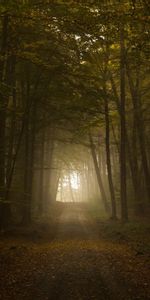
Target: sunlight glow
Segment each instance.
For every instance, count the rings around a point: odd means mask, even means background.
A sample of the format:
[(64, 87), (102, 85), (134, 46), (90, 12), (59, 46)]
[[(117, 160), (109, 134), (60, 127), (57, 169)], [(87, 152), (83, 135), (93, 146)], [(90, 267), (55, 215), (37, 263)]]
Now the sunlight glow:
[(57, 194), (57, 201), (64, 202), (81, 202), (82, 197), (83, 195), (81, 185), (81, 174), (77, 171), (76, 170), (70, 171), (69, 169), (69, 172), (64, 171), (63, 173), (62, 171), (62, 175), (59, 180), (59, 184)]
[(63, 186), (64, 188), (68, 186), (69, 184), (69, 179), (71, 184), (72, 189), (76, 189), (75, 190), (79, 189), (79, 185), (80, 185), (79, 183), (78, 176), (76, 172), (72, 172), (70, 175), (70, 179), (68, 176), (64, 176), (63, 181)]
[(72, 172), (70, 176), (71, 178), (71, 184), (72, 188), (77, 190), (79, 187), (79, 182), (78, 177), (76, 172)]

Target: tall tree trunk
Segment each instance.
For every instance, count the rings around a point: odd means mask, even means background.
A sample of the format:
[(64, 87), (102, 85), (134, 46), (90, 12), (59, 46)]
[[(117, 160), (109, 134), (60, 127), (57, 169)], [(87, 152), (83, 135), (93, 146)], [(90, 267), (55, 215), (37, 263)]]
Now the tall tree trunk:
[[(129, 140), (128, 131), (127, 133), (127, 128), (125, 128), (126, 132), (125, 135), (126, 133), (126, 146), (128, 157), (129, 163), (131, 174), (132, 181), (134, 190), (134, 194), (136, 195), (139, 188), (137, 185), (137, 177), (138, 173), (137, 175), (136, 170), (134, 167), (133, 156), (131, 149), (131, 146)], [(110, 79), (112, 87), (113, 92), (114, 94), (117, 107), (119, 114), (119, 115), (121, 114), (120, 109), (120, 103), (119, 98), (116, 87), (115, 83), (113, 79), (112, 75), (110, 75)], [(120, 154), (120, 150), (117, 145), (119, 156)], [(116, 141), (116, 139), (114, 136), (114, 140)]]
[(42, 129), (41, 137), (41, 141), (40, 158), (40, 169), (39, 186), (39, 206), (38, 204), (39, 213), (42, 215), (44, 211), (44, 178), (45, 180), (44, 171), (44, 163), (45, 147), (45, 128)]
[(28, 108), (27, 112), (25, 116), (24, 135), (24, 139), (25, 145), (24, 143), (25, 149), (24, 168), (24, 198), (23, 213), (23, 217), (22, 222), (25, 224), (29, 224), (31, 221), (31, 184), (32, 180), (31, 175), (32, 177), (32, 172), (31, 157), (32, 153), (31, 138), (32, 140), (31, 133), (31, 111), (29, 108), (31, 107), (30, 91), (31, 88), (30, 83), (30, 69), (27, 68), (27, 73), (26, 92), (26, 104)]
[(28, 184), (29, 180), (28, 176), (29, 170), (29, 120), (26, 120), (25, 133), (25, 151), (24, 168), (24, 197), (23, 214), (23, 218), (22, 222), (25, 224), (26, 224), (30, 223), (31, 219), (30, 208), (28, 189)]
[(68, 182), (69, 180), (69, 188), (72, 202), (75, 202), (75, 200), (72, 186), (71, 181), (71, 176), (69, 171)]
[[(51, 174), (50, 187), (50, 203), (55, 203), (56, 201), (57, 195), (59, 184), (60, 177), (61, 173), (61, 168), (59, 169), (58, 167), (56, 170), (55, 168)], [(63, 196), (63, 187), (62, 189), (62, 198)]]
[(136, 121), (137, 123), (136, 117), (134, 112), (133, 118), (133, 122), (132, 137), (132, 150), (133, 148), (132, 154), (132, 158), (134, 171), (135, 172), (131, 175), (134, 176), (134, 181), (133, 179), (136, 188), (134, 188), (134, 195), (135, 209), (135, 213), (141, 214), (142, 213), (141, 208), (141, 195), (142, 197), (141, 190), (141, 184), (139, 171), (140, 172), (139, 168), (138, 159), (137, 136), (137, 130)]
[(124, 34), (124, 24), (122, 24), (120, 28), (120, 186), (121, 206), (121, 215), (122, 221), (127, 221), (128, 219), (127, 195), (126, 188), (126, 131), (125, 104), (125, 48), (124, 39), (125, 41)]
[(52, 169), (52, 163), (53, 159), (54, 147), (55, 127), (53, 126), (52, 125), (50, 129), (48, 129), (47, 136), (47, 142), (45, 147), (46, 149), (46, 154), (45, 152), (47, 164), (48, 166), (47, 175), (45, 177), (45, 188), (46, 186), (45, 195), (45, 201), (44, 199), (45, 204), (45, 208), (48, 208), (50, 204), (50, 181)]
[(116, 219), (116, 206), (115, 195), (113, 182), (112, 175), (111, 157), (110, 156), (110, 129), (109, 112), (108, 101), (106, 93), (105, 94), (104, 100), (105, 102), (105, 125), (106, 131), (105, 135), (106, 151), (106, 155), (107, 167), (108, 177), (109, 187), (111, 199), (112, 215), (112, 219)]
[(139, 79), (138, 77), (137, 83), (134, 88), (134, 86), (133, 81), (131, 75), (131, 71), (129, 67), (128, 63), (126, 63), (126, 67), (129, 85), (132, 98), (133, 105), (134, 109), (135, 119), (137, 131), (138, 138), (140, 147), (142, 162), (144, 173), (146, 186), (147, 194), (150, 201), (150, 173), (146, 151), (146, 147), (144, 129), (142, 117), (142, 111), (140, 102), (139, 87)]
[[(32, 111), (33, 121), (34, 119), (33, 123), (35, 124), (36, 120), (37, 104), (36, 100), (34, 97), (30, 98), (29, 91), (27, 91), (27, 93), (28, 95), (26, 100), (24, 113), (20, 130), (19, 134), (18, 139), (16, 142), (15, 152), (13, 156), (13, 161), (12, 159), (11, 167), (9, 171), (9, 175), (7, 179), (7, 190), (5, 195), (5, 199), (8, 200), (9, 198), (9, 193), (12, 182), (13, 177), (17, 160), (19, 153), (21, 145), (25, 136), (25, 132), (27, 132), (26, 128), (27, 124), (29, 121), (29, 116), (31, 113)], [(39, 73), (34, 88), (33, 92), (34, 96), (37, 90), (39, 83), (41, 75), (41, 73)], [(22, 98), (26, 97), (25, 96), (24, 93), (25, 95), (24, 89), (25, 91), (24, 83), (22, 86)], [(31, 145), (30, 143), (31, 148), (32, 148), (31, 144), (35, 145), (34, 144), (34, 141), (35, 137), (30, 138)], [(31, 149), (30, 157), (33, 153), (32, 152), (33, 149)], [(31, 130), (32, 131), (36, 131), (35, 130), (35, 128)], [(34, 136), (34, 133), (32, 132), (32, 134), (30, 135)], [(31, 142), (31, 139), (33, 139), (33, 142)], [(33, 108), (33, 111), (30, 110)], [(33, 125), (34, 128), (35, 125)], [(31, 186), (31, 181), (30, 184)]]
[(8, 193), (9, 183), (9, 179), (11, 171), (13, 160), (13, 154), (15, 141), (16, 119), (16, 94), (15, 89), (13, 89), (12, 102), (13, 100), (12, 108), (13, 110), (10, 119), (10, 125), (9, 136), (7, 156), (8, 156), (7, 160), (6, 169), (6, 190), (7, 188), (6, 195), (6, 200), (8, 200), (8, 196), (7, 198)]
[[(5, 96), (2, 91), (0, 95), (1, 100), (0, 109), (0, 161), (0, 227), (5, 226), (5, 225), (10, 217), (10, 205), (9, 203), (5, 201), (6, 185), (6, 181), (5, 162), (6, 138), (5, 134), (6, 126), (6, 108), (7, 102)], [(0, 53), (1, 57), (0, 70), (0, 82), (1, 84), (5, 83), (6, 85), (6, 79), (7, 59), (7, 54), (8, 34), (9, 18), (7, 14), (3, 16), (2, 26), (1, 47)]]
[(32, 118), (31, 123), (30, 134), (29, 141), (30, 145), (29, 146), (30, 150), (29, 157), (29, 166), (28, 179), (29, 177), (28, 189), (29, 199), (30, 207), (32, 207), (33, 195), (33, 187), (34, 169), (35, 151), (36, 134), (36, 130), (37, 112), (37, 103), (35, 99), (34, 98), (33, 106), (31, 110), (32, 115), (31, 116)]
[(5, 197), (5, 116), (4, 111), (3, 113), (1, 109), (0, 112), (0, 142), (1, 140), (0, 149), (0, 225), (3, 226), (5, 222), (5, 213), (6, 209), (4, 201)]
[(89, 138), (90, 142), (91, 152), (92, 156), (95, 169), (97, 177), (97, 179), (101, 195), (102, 195), (102, 201), (105, 209), (108, 214), (109, 212), (109, 207), (106, 196), (102, 180), (99, 168), (97, 159), (96, 155), (95, 148), (92, 138), (91, 134), (89, 134)]

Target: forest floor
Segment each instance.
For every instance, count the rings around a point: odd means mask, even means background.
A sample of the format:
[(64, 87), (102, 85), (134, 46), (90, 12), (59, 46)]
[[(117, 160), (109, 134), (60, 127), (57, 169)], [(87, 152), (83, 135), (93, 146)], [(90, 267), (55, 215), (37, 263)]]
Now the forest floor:
[(149, 250), (150, 242), (149, 234), (150, 224), (142, 223), (142, 225), (134, 224), (121, 225), (119, 222), (115, 224), (111, 221), (98, 220), (90, 211), (89, 208), (78, 204), (66, 204), (61, 211), (55, 223), (45, 224), (35, 228), (22, 229), (24, 228), (11, 230), (1, 234), (0, 239), (0, 299), (5, 300), (9, 299), (14, 300), (74, 300), (90, 300), (94, 299), (101, 300), (146, 300), (150, 299), (150, 254)]

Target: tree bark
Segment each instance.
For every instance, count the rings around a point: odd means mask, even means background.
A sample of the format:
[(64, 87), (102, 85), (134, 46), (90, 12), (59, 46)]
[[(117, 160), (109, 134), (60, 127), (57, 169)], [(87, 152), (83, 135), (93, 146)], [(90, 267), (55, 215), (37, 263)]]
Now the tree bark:
[(125, 41), (124, 34), (124, 24), (122, 24), (120, 28), (120, 182), (121, 212), (121, 217), (122, 221), (127, 221), (128, 219), (127, 195), (126, 188), (126, 131), (125, 104), (126, 100), (125, 91), (125, 46), (124, 39)]
[(44, 163), (45, 147), (45, 128), (42, 129), (41, 137), (41, 141), (40, 158), (40, 169), (39, 186), (39, 205), (38, 203), (39, 214), (41, 214), (42, 215), (44, 211), (44, 182), (45, 178), (44, 173)]
[[(0, 140), (1, 142), (0, 147), (0, 227), (1, 227), (5, 226), (11, 217), (10, 205), (11, 204), (5, 201), (6, 187), (6, 171), (5, 166), (6, 160), (5, 162), (6, 138), (5, 133), (6, 127), (6, 108), (7, 102), (5, 96), (2, 91), (0, 97), (1, 97), (0, 114)], [(2, 58), (0, 65), (0, 82), (1, 84), (6, 83), (6, 79), (7, 59), (8, 35), (9, 18), (7, 14), (6, 13), (3, 18), (2, 25), (1, 47), (1, 49), (0, 54)]]
[[(125, 128), (126, 132), (126, 146), (128, 157), (131, 174), (131, 177), (133, 185), (133, 186), (135, 197), (136, 199), (136, 195), (139, 187), (137, 185), (137, 175), (135, 167), (134, 169), (134, 165), (133, 156), (135, 154), (132, 154), (131, 146), (129, 140), (128, 131), (127, 133), (127, 128)], [(117, 107), (120, 116), (120, 100), (117, 91), (115, 83), (113, 79), (112, 75), (110, 75), (110, 79), (112, 87), (113, 92), (114, 94)], [(118, 152), (120, 156), (120, 147), (117, 146)], [(115, 140), (117, 139), (115, 138), (114, 138)]]
[(102, 180), (100, 173), (99, 166), (98, 168), (98, 163), (96, 155), (95, 148), (92, 138), (91, 134), (89, 134), (89, 138), (90, 142), (91, 152), (94, 164), (95, 170), (96, 171), (97, 179), (101, 195), (102, 195), (102, 201), (105, 209), (108, 214), (109, 212), (109, 207), (106, 196)]
[(109, 187), (111, 199), (112, 215), (112, 219), (116, 219), (116, 207), (115, 194), (113, 182), (112, 175), (111, 157), (110, 154), (110, 125), (109, 114), (109, 110), (108, 101), (106, 93), (105, 94), (104, 100), (105, 102), (105, 137), (106, 151), (106, 155), (107, 167), (108, 177)]
[(146, 147), (144, 130), (143, 125), (142, 114), (140, 102), (139, 87), (139, 81), (138, 79), (138, 84), (134, 87), (133, 81), (131, 75), (131, 71), (128, 64), (126, 62), (126, 67), (129, 85), (132, 99), (134, 111), (135, 117), (134, 115), (137, 131), (141, 155), (143, 168), (144, 172), (146, 186), (147, 194), (150, 201), (150, 173), (146, 151)]

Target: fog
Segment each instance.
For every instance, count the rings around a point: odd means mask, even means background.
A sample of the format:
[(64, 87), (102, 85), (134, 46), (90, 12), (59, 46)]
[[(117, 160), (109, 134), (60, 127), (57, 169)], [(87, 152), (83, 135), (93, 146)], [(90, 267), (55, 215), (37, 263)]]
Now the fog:
[[(95, 149), (96, 161), (98, 169), (98, 175), (95, 166), (95, 161), (91, 150), (91, 146), (88, 135), (86, 134), (81, 138), (74, 137), (71, 131), (57, 129), (55, 132), (55, 138), (47, 134), (45, 138), (44, 147), (44, 151), (43, 153), (39, 147), (37, 154), (36, 166), (34, 170), (34, 178), (33, 193), (34, 195), (33, 210), (36, 216), (42, 211), (42, 215), (46, 214), (52, 204), (56, 202), (69, 203), (67, 202), (76, 203), (82, 202), (87, 203), (96, 204), (104, 210), (105, 210), (105, 204), (101, 193), (105, 193), (108, 203), (109, 208), (110, 206), (110, 196), (108, 184), (108, 177), (105, 154), (105, 148), (103, 140), (100, 146), (96, 129), (93, 141)], [(114, 180), (117, 180), (117, 165), (115, 162), (115, 167), (113, 171), (114, 176)], [(41, 159), (44, 163), (44, 168), (40, 167)], [(115, 155), (115, 148), (112, 152), (112, 156)], [(42, 159), (40, 154), (44, 155)], [(101, 182), (98, 181), (100, 176)]]

